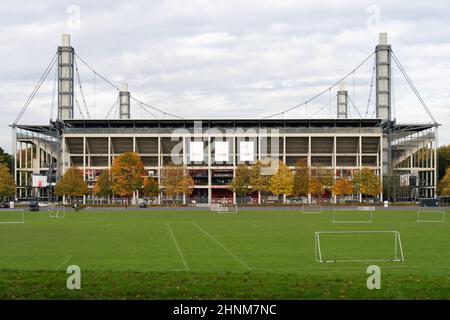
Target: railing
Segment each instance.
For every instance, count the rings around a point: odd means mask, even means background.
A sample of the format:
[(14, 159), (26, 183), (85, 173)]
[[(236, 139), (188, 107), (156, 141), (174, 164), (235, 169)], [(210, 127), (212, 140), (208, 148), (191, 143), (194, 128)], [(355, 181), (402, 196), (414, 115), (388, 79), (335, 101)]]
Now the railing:
[[(142, 134), (172, 134), (176, 128), (65, 128), (64, 131), (67, 134)], [(382, 132), (381, 128), (376, 127), (372, 128), (362, 128), (354, 127), (350, 128), (340, 127), (336, 127), (320, 128), (312, 127), (310, 128), (267, 128), (271, 130), (278, 130), (278, 134), (293, 133), (328, 133), (332, 136), (331, 130), (341, 133), (380, 133)], [(232, 133), (236, 130), (231, 128), (229, 129), (223, 129), (217, 136), (223, 134)], [(189, 128), (182, 128), (185, 133), (193, 134), (195, 129)], [(245, 134), (245, 127), (243, 132)]]

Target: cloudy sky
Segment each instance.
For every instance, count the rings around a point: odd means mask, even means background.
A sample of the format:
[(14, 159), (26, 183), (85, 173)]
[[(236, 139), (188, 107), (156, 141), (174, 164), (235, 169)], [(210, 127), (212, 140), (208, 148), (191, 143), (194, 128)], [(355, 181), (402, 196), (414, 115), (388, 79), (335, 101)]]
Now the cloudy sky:
[[(245, 1), (177, 0), (155, 1), (15, 1), (0, 2), (0, 97), (2, 112), (0, 131), (0, 146), (10, 151), (11, 137), (9, 125), (13, 123), (55, 52), (62, 33), (70, 33), (77, 54), (100, 74), (118, 86), (126, 81), (133, 96), (164, 111), (188, 118), (237, 118), (261, 118), (294, 106), (325, 90), (324, 94), (310, 103), (285, 114), (284, 118), (335, 117), (335, 95), (337, 88), (327, 89), (369, 56), (377, 43), (379, 32), (388, 32), (388, 41), (433, 114), (443, 126), (440, 131), (440, 144), (450, 143), (448, 120), (450, 116), (450, 4), (448, 0), (428, 2), (422, 1), (305, 1), (271, 0)], [(82, 62), (77, 61), (87, 107), (91, 118), (104, 118), (116, 100), (117, 92), (87, 68)], [(372, 57), (346, 79), (345, 85), (356, 108), (351, 107), (351, 117), (372, 117), (374, 113), (374, 100), (370, 93), (373, 63)], [(394, 66), (393, 115), (401, 122), (427, 122), (431, 121), (398, 69)], [(54, 84), (55, 74), (53, 69), (19, 122), (25, 124), (46, 124), (55, 115)], [(168, 117), (156, 111), (147, 112), (136, 103), (132, 103), (132, 118)], [(88, 117), (83, 105), (80, 90), (76, 86), (76, 94), (83, 114), (76, 108), (76, 117)], [(119, 117), (112, 108), (109, 118)]]

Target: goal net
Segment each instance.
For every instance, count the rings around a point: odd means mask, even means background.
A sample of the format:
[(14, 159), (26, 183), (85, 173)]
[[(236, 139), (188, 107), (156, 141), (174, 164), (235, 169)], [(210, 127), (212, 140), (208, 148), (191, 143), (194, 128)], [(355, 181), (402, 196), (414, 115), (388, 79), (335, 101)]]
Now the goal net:
[(65, 216), (65, 207), (63, 206), (49, 206), (48, 208), (49, 218), (64, 218)]
[(237, 205), (219, 205), (217, 212), (220, 213), (236, 213), (238, 212), (238, 208)]
[(332, 223), (373, 223), (373, 215), (374, 207), (356, 207), (358, 208), (337, 209), (333, 209), (332, 216)]
[(25, 213), (24, 209), (0, 209), (0, 224), (14, 224), (25, 223)]
[(322, 206), (320, 205), (303, 205), (302, 208), (302, 213), (322, 213)]
[(444, 223), (445, 221), (445, 212), (442, 210), (418, 210), (417, 213), (417, 220), (415, 220), (419, 223), (424, 222), (433, 222)]
[(321, 231), (315, 233), (315, 258), (316, 262), (380, 262), (384, 261), (401, 262), (405, 260), (400, 235), (398, 231)]
[(210, 211), (215, 212), (217, 212), (219, 210), (220, 204), (211, 204), (210, 207)]

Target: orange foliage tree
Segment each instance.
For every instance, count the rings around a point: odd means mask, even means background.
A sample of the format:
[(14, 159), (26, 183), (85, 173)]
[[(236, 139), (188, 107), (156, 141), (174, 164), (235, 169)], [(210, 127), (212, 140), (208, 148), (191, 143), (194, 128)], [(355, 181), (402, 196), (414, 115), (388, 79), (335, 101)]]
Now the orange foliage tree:
[(111, 186), (113, 194), (126, 198), (128, 203), (134, 192), (142, 187), (143, 183), (144, 166), (139, 155), (134, 152), (126, 152), (115, 158), (111, 168)]
[(80, 197), (85, 195), (88, 193), (89, 189), (86, 183), (83, 178), (83, 172), (76, 167), (70, 167), (64, 174), (60, 180), (55, 187), (55, 194), (59, 196), (65, 196), (69, 197), (69, 202), (74, 197)]
[(333, 189), (333, 193), (337, 196), (353, 195), (353, 185), (351, 181), (346, 178), (340, 178), (342, 179), (337, 179), (335, 183)]

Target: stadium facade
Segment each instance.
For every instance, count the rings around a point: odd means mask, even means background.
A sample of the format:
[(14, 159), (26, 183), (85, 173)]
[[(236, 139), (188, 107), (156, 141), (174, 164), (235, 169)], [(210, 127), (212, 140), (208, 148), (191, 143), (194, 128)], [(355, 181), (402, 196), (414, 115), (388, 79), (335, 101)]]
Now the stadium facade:
[[(194, 192), (184, 203), (236, 202), (236, 195), (227, 189), (238, 164), (251, 164), (258, 160), (281, 160), (293, 169), (297, 160), (304, 159), (313, 171), (319, 168), (332, 170), (335, 179), (352, 176), (356, 170), (366, 167), (373, 169), (382, 178), (383, 192), (379, 199), (392, 199), (405, 200), (436, 197), (437, 163), (436, 153), (438, 124), (434, 123), (399, 123), (391, 117), (391, 47), (387, 43), (387, 34), (380, 34), (380, 41), (375, 50), (376, 77), (375, 81), (376, 119), (348, 119), (348, 93), (342, 85), (337, 92), (335, 119), (130, 119), (130, 93), (125, 85), (120, 91), (118, 99), (120, 119), (74, 119), (74, 51), (68, 35), (63, 35), (63, 43), (58, 49), (58, 118), (46, 125), (13, 125), (13, 145), (15, 157), (15, 175), (17, 187), (17, 199), (22, 200), (33, 198), (48, 199), (52, 198), (55, 183), (70, 166), (77, 166), (82, 170), (86, 181), (91, 189), (102, 171), (110, 167), (115, 156), (125, 152), (137, 152), (142, 158), (146, 175), (160, 179), (162, 167), (174, 164), (182, 164), (187, 167), (195, 183)], [(261, 196), (255, 193), (251, 200), (256, 203), (261, 201)], [(93, 196), (87, 196), (85, 200), (90, 201)]]

